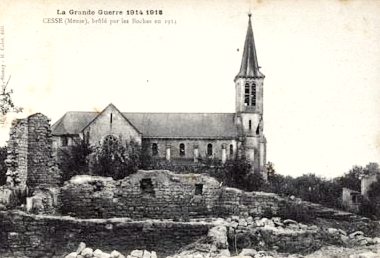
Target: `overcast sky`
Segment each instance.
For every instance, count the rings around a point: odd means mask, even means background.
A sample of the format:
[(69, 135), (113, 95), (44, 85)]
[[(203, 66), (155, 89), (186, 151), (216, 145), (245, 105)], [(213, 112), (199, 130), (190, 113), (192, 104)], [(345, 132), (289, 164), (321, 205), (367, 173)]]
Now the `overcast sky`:
[[(97, 1), (64, 1), (24, 1), (6, 1), (0, 11), (0, 24), (5, 26), (5, 55), (6, 73), (12, 75), (10, 85), (14, 90), (14, 101), (26, 111), (19, 118), (39, 111), (51, 118), (53, 123), (67, 111), (99, 111), (112, 102), (123, 112), (234, 112), (235, 90), (233, 80), (239, 69), (248, 20), (247, 14), (251, 9), (254, 33), (259, 63), (266, 77), (264, 83), (264, 131), (268, 141), (267, 156), (279, 173), (296, 176), (305, 173), (314, 173), (327, 177), (339, 176), (355, 165), (365, 165), (369, 162), (380, 162), (380, 1), (265, 1), (159, 1)], [(121, 10), (125, 14), (117, 16), (81, 15), (73, 16), (68, 14), (69, 9), (78, 10)], [(43, 24), (43, 19), (56, 17), (82, 19), (87, 17), (90, 24)], [(146, 15), (130, 16), (125, 11), (136, 10), (163, 10), (163, 15), (150, 16)], [(14, 115), (10, 115), (5, 122), (1, 131), (1, 144), (8, 139), (8, 126)], [(161, 24), (130, 24), (132, 19), (161, 20)], [(108, 24), (91, 24), (91, 18), (107, 18)], [(128, 19), (130, 23), (109, 25), (110, 19)], [(66, 11), (66, 15), (57, 15), (57, 9)], [(165, 24), (165, 20), (173, 20), (176, 24)]]

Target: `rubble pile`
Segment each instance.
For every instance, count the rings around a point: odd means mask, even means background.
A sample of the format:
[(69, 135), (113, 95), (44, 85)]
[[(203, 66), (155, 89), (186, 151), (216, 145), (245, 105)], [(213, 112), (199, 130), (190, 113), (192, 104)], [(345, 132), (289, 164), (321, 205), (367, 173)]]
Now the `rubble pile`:
[(240, 250), (246, 248), (254, 248), (258, 250), (267, 250), (279, 252), (302, 253), (306, 254), (317, 250), (323, 246), (330, 245), (334, 245), (346, 247), (367, 246), (378, 244), (380, 243), (380, 237), (372, 238), (364, 235), (363, 231), (347, 232), (341, 229), (321, 227), (314, 225), (308, 225), (289, 219), (284, 220), (279, 217), (268, 218), (250, 217), (243, 218), (236, 216), (227, 219), (228, 225), (228, 238), (234, 240), (232, 249)]
[[(114, 250), (110, 253), (107, 253), (102, 251), (98, 249), (94, 250), (90, 247), (86, 247), (86, 243), (81, 242), (78, 247), (76, 251), (69, 254), (64, 257), (67, 258), (125, 258), (125, 256), (119, 252)], [(143, 257), (146, 258), (155, 258), (157, 257), (146, 256), (148, 257)], [(137, 257), (135, 258), (139, 258), (141, 257)]]

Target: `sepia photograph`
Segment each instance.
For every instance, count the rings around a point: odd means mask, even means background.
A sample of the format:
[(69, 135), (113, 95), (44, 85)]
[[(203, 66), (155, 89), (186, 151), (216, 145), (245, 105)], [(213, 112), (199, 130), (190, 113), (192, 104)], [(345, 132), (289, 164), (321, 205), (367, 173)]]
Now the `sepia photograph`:
[(362, 0), (247, 0), (123, 1), (3, 0), (0, 9), (0, 258), (185, 258), (264, 257), (271, 258), (330, 257), (365, 258), (380, 257), (380, 1)]

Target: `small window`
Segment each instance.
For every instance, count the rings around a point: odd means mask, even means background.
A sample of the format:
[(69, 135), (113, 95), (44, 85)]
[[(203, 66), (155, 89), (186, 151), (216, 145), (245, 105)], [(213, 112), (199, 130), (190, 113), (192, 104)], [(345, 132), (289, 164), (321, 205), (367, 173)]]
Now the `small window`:
[(60, 138), (62, 139), (61, 140), (62, 146), (67, 146), (68, 144), (68, 138), (64, 136)]
[(90, 132), (88, 131), (87, 130), (85, 140), (88, 145), (90, 141)]
[(208, 144), (207, 147), (207, 154), (208, 156), (212, 156), (213, 154), (213, 148), (212, 144)]
[(185, 156), (185, 144), (183, 143), (182, 142), (179, 146), (179, 153), (181, 157)]
[(247, 84), (246, 83), (245, 90), (245, 94), (249, 94), (250, 93), (249, 89), (249, 85)]
[(152, 146), (152, 154), (153, 156), (157, 156), (158, 154), (158, 147), (157, 143), (153, 143)]
[(233, 145), (231, 144), (229, 148), (230, 157), (231, 156), (233, 156), (234, 150), (233, 149)]
[(256, 135), (260, 135), (260, 123), (259, 123), (256, 129)]
[(256, 106), (256, 85), (257, 84), (253, 83), (251, 89), (251, 104), (252, 106)]
[(249, 105), (249, 96), (245, 96), (244, 105), (247, 106)]
[(147, 194), (153, 196), (155, 195), (153, 184), (151, 178), (145, 178), (140, 181), (140, 188), (143, 194)]
[(245, 84), (245, 89), (244, 102), (245, 106), (247, 106), (251, 103), (249, 103), (250, 92), (250, 88), (248, 83)]
[(195, 195), (202, 195), (203, 193), (203, 184), (195, 184)]
[(249, 120), (249, 130), (253, 129), (252, 128), (252, 122), (253, 121)]
[(113, 114), (111, 112), (110, 117), (110, 124), (112, 124), (113, 120)]
[(360, 202), (359, 195), (353, 194), (351, 194), (352, 203), (354, 204), (358, 204)]

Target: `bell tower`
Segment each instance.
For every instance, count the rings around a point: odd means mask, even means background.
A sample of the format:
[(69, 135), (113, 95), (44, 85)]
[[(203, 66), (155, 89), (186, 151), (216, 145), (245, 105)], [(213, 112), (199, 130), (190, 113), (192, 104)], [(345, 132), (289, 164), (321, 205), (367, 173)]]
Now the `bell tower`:
[(265, 180), (267, 176), (265, 172), (266, 156), (266, 140), (263, 131), (263, 83), (265, 76), (260, 71), (260, 67), (258, 64), (256, 50), (253, 33), (251, 19), (251, 14), (249, 14), (248, 26), (240, 69), (234, 80), (236, 93), (236, 123), (239, 129), (242, 148), (242, 153), (251, 164), (254, 171), (262, 173)]

